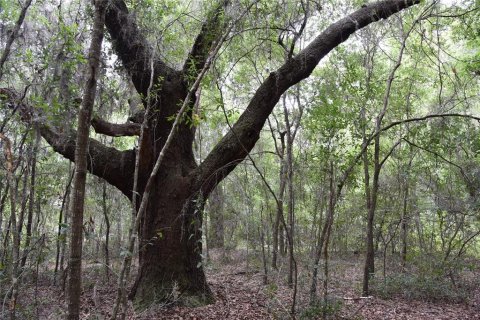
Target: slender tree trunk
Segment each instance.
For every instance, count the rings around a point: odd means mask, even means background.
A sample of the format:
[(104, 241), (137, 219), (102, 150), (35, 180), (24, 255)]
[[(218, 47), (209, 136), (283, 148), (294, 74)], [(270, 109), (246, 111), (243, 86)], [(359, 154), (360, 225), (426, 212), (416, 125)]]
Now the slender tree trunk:
[(289, 231), (291, 240), (288, 242), (289, 260), (289, 264), (288, 283), (289, 287), (293, 287), (294, 265), (294, 250), (295, 228), (294, 203), (293, 175), (293, 141), (291, 135), (287, 134), (288, 135), (287, 142), (287, 172), (288, 194), (288, 215)]
[(10, 221), (10, 227), (13, 237), (12, 256), (11, 279), (11, 290), (9, 307), (10, 311), (10, 319), (13, 320), (16, 318), (16, 305), (18, 294), (18, 272), (20, 249), (20, 238), (19, 229), (17, 225), (16, 208), (16, 193), (13, 158), (11, 142), (3, 133), (0, 133), (0, 139), (4, 141), (4, 151), (7, 167), (7, 182), (11, 191), (10, 194), (10, 208), (11, 212)]
[(117, 256), (120, 254), (122, 246), (123, 241), (122, 240), (123, 227), (122, 224), (122, 219), (118, 218), (116, 222), (116, 247), (115, 254), (113, 255)]
[(409, 186), (408, 178), (406, 178), (404, 190), (403, 208), (402, 212), (401, 223), (401, 235), (402, 247), (401, 254), (402, 268), (405, 268), (407, 259), (407, 239), (408, 231), (407, 227), (408, 211)]
[(219, 185), (212, 191), (209, 202), (210, 222), (211, 232), (209, 233), (208, 246), (210, 248), (222, 248), (223, 250), (224, 244), (224, 198), (223, 185)]
[(323, 287), (324, 307), (325, 305), (324, 312), (324, 319), (328, 315), (326, 314), (328, 303), (328, 293), (329, 271), (329, 267), (328, 263), (329, 257), (328, 251), (330, 240), (331, 231), (333, 223), (333, 218), (335, 202), (335, 185), (334, 187), (335, 181), (335, 175), (333, 161), (330, 164), (330, 173), (331, 177), (330, 188), (329, 213), (329, 222), (325, 229), (327, 229), (325, 237), (325, 242), (323, 251), (324, 255), (324, 272)]
[[(366, 254), (366, 258), (364, 270), (363, 287), (363, 294), (368, 297), (369, 293), (369, 281), (375, 271), (374, 258), (375, 258), (374, 235), (374, 220), (377, 200), (378, 196), (379, 180), (379, 176), (381, 168), (380, 155), (380, 135), (376, 135), (374, 142), (374, 174), (371, 188), (370, 190), (369, 179), (367, 154), (365, 151), (364, 158), (365, 182), (366, 190), (368, 190), (367, 195), (367, 206), (368, 210), (367, 221)], [(377, 131), (379, 130), (381, 123), (381, 118), (380, 115), (377, 119)]]
[(107, 204), (107, 187), (106, 182), (103, 183), (102, 198), (102, 208), (106, 226), (105, 235), (105, 243), (104, 247), (105, 255), (105, 271), (107, 279), (108, 282), (110, 278), (110, 262), (109, 245), (110, 231), (110, 227), (109, 212)]
[[(405, 47), (406, 40), (413, 29), (413, 25), (405, 35), (402, 29), (402, 42), (400, 51), (397, 59), (391, 71), (387, 80), (386, 88), (383, 100), (383, 107), (379, 114), (377, 115), (375, 123), (375, 130), (378, 134), (374, 137), (374, 173), (371, 190), (371, 194), (369, 194), (370, 185), (369, 187), (368, 159), (366, 151), (364, 154), (364, 160), (365, 182), (368, 212), (367, 223), (367, 249), (365, 266), (364, 270), (363, 287), (363, 294), (368, 297), (369, 291), (369, 279), (374, 273), (374, 253), (373, 232), (373, 228), (379, 185), (379, 176), (382, 166), (398, 143), (393, 147), (381, 161), (380, 158), (380, 133), (382, 122), (388, 108), (392, 85), (396, 72), (401, 64)], [(363, 143), (366, 148), (365, 125), (363, 127)], [(362, 117), (365, 124), (365, 111), (363, 108), (362, 113)]]
[(326, 320), (327, 314), (327, 308), (329, 304), (328, 295), (329, 272), (329, 251), (328, 251), (330, 240), (331, 230), (333, 222), (333, 218), (331, 218), (331, 223), (328, 225), (326, 234), (324, 247), (323, 251), (324, 259), (324, 268), (323, 289), (323, 302), (324, 304), (323, 315)]
[[(65, 292), (66, 276), (68, 273), (68, 265), (66, 270), (65, 267), (65, 258), (67, 250), (67, 228), (69, 221), (69, 212), (68, 208), (70, 207), (71, 191), (71, 184), (74, 174), (74, 170), (71, 175), (70, 181), (67, 187), (68, 189), (65, 194), (66, 196), (65, 201), (65, 205), (62, 211), (63, 212), (63, 228), (59, 223), (59, 232), (64, 233), (60, 237), (61, 241), (60, 242), (60, 251), (59, 270), (62, 281), (62, 291)], [(60, 221), (61, 224), (61, 220)]]
[(285, 157), (285, 136), (286, 132), (282, 132), (280, 135), (280, 139), (281, 145), (278, 151), (278, 155), (280, 159), (279, 190), (277, 198), (278, 198), (275, 220), (273, 227), (272, 263), (272, 269), (278, 269), (278, 251), (283, 255), (284, 251), (284, 247), (283, 226), (281, 226), (281, 220), (284, 215), (284, 207), (283, 205), (286, 186), (287, 175), (287, 171)]
[[(321, 228), (323, 221), (323, 212), (324, 208), (323, 189), (320, 187), (319, 191), (316, 194), (316, 196), (313, 211), (314, 214), (313, 221), (311, 228), (310, 236), (312, 240), (311, 242), (310, 255), (312, 260), (316, 259), (315, 258), (316, 250), (318, 246), (318, 242), (320, 238)], [(322, 179), (321, 186), (324, 182)]]
[(78, 127), (75, 152), (75, 171), (72, 190), (71, 211), (72, 224), (71, 225), (71, 236), (70, 240), (71, 246), (69, 261), (69, 267), (68, 304), (68, 319), (73, 320), (79, 319), (80, 311), (80, 299), (82, 288), (81, 266), (82, 260), (83, 224), (83, 219), (85, 192), (85, 186), (87, 170), (87, 152), (89, 137), (89, 132), (92, 110), (95, 102), (97, 78), (100, 63), (106, 7), (108, 1), (102, 0), (97, 0), (95, 4), (94, 23), (92, 34), (91, 45), (89, 50), (87, 78), (82, 102), (78, 118)]
[[(288, 283), (291, 288), (293, 286), (294, 278), (294, 272), (296, 278), (296, 268), (294, 258), (295, 218), (294, 178), (293, 163), (293, 145), (303, 113), (304, 106), (302, 104), (300, 100), (300, 85), (295, 86), (296, 92), (295, 97), (298, 110), (298, 114), (292, 119), (290, 117), (286, 101), (286, 93), (283, 97), (283, 108), (286, 127), (286, 135), (287, 139), (286, 152), (287, 159), (286, 160), (288, 191), (288, 205), (289, 235), (290, 239), (289, 244), (289, 266)], [(302, 29), (306, 23), (307, 15), (306, 15)]]
[(418, 240), (418, 244), (421, 253), (425, 253), (427, 250), (427, 246), (425, 242), (425, 238), (423, 230), (423, 227), (421, 219), (421, 215), (419, 210), (415, 210), (415, 224)]
[(35, 140), (32, 157), (31, 166), (31, 174), (29, 196), (29, 203), (27, 221), (26, 229), (25, 248), (22, 259), (21, 264), (22, 269), (26, 264), (30, 244), (32, 235), (32, 229), (33, 217), (35, 206), (35, 198), (36, 175), (37, 155), (40, 143), (41, 136), (37, 128), (35, 131)]
[[(369, 290), (368, 286), (369, 284), (369, 280), (371, 276), (374, 272), (374, 255), (373, 232), (373, 226), (374, 210), (372, 207), (372, 192), (370, 182), (370, 172), (368, 154), (367, 150), (363, 154), (362, 159), (363, 157), (364, 180), (367, 215), (367, 221), (366, 244), (366, 257), (364, 269), (363, 282), (363, 294), (367, 297)], [(362, 112), (363, 129), (362, 127), (363, 142), (364, 146), (367, 142), (365, 130), (366, 119), (365, 114), (365, 109), (363, 109)]]
[(20, 210), (18, 220), (18, 232), (21, 237), (21, 235), (23, 230), (23, 226), (25, 217), (25, 213), (27, 209), (28, 197), (29, 184), (31, 159), (33, 148), (33, 142), (28, 148), (26, 160), (24, 162), (24, 170), (21, 171), (22, 177), (22, 189), (20, 201), (21, 202), (20, 206)]
[(322, 250), (326, 241), (327, 236), (330, 227), (333, 223), (336, 201), (337, 194), (341, 191), (341, 187), (339, 187), (339, 191), (335, 194), (335, 189), (333, 173), (333, 163), (330, 164), (329, 191), (329, 197), (328, 212), (325, 219), (317, 244), (314, 260), (313, 270), (312, 275), (312, 280), (310, 288), (310, 304), (314, 304), (316, 302), (317, 282), (319, 265), (321, 257), (323, 251)]
[(406, 169), (404, 183), (404, 194), (402, 215), (401, 224), (401, 232), (402, 250), (401, 252), (402, 268), (405, 268), (407, 259), (407, 251), (408, 229), (408, 222), (410, 219), (408, 212), (408, 205), (410, 198), (410, 193), (409, 195), (410, 187), (410, 172), (413, 160), (413, 153), (412, 146), (410, 146), (410, 158)]
[[(9, 194), (9, 184), (7, 183), (0, 199), (0, 243), (3, 238), (3, 213), (5, 206), (8, 194)], [(5, 247), (2, 247), (2, 249), (0, 252), (0, 262), (3, 263), (5, 255), (6, 255)], [(4, 237), (7, 237), (6, 233)]]
[(20, 14), (18, 18), (12, 31), (11, 32), (4, 49), (2, 54), (0, 58), (0, 81), (2, 78), (4, 73), (3, 71), (5, 62), (6, 62), (10, 53), (11, 49), (13, 43), (16, 38), (25, 18), (27, 11), (30, 6), (32, 2), (32, 0), (27, 0), (23, 6), (20, 12)]
[(56, 253), (56, 257), (54, 273), (54, 283), (56, 283), (58, 269), (63, 273), (63, 269), (64, 255), (66, 240), (67, 220), (69, 204), (71, 184), (73, 179), (74, 174), (72, 172), (65, 188), (65, 189), (59, 214), (57, 232), (56, 246), (57, 248)]
[(263, 283), (264, 285), (268, 284), (268, 274), (267, 259), (265, 249), (265, 237), (264, 230), (263, 225), (264, 227), (263, 220), (263, 205), (260, 212), (260, 214), (261, 224), (259, 228), (259, 234), (261, 242), (262, 258), (264, 272), (263, 277)]

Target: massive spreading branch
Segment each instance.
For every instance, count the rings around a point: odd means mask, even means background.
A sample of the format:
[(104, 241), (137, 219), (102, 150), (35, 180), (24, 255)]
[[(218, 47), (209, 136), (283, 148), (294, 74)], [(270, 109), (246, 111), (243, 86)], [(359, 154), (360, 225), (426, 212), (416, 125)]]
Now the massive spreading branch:
[(258, 139), (262, 127), (283, 93), (289, 88), (309, 76), (323, 57), (340, 44), (348, 39), (351, 34), (373, 22), (386, 18), (406, 8), (419, 3), (419, 0), (391, 0), (378, 2), (365, 6), (331, 25), (324, 31), (308, 46), (291, 59), (286, 62), (266, 79), (257, 90), (246, 109), (232, 128), (222, 139), (207, 157), (197, 170), (197, 188), (205, 188), (204, 192), (208, 194), (210, 188), (215, 186), (211, 183), (205, 183), (210, 177), (217, 176), (213, 181), (218, 181), (229, 173), (246, 155), (253, 147)]
[[(347, 39), (351, 34), (373, 22), (384, 19), (421, 0), (392, 0), (376, 2), (363, 7), (331, 25), (318, 35), (305, 49), (292, 56), (277, 70), (271, 73), (255, 92), (242, 115), (200, 165), (196, 165), (193, 151), (194, 129), (185, 121), (180, 121), (180, 115), (191, 117), (195, 99), (195, 93), (198, 83), (192, 84), (192, 79), (201, 78), (209, 63), (209, 54), (214, 47), (216, 51), (229, 32), (226, 28), (228, 0), (220, 0), (207, 15), (199, 33), (192, 41), (192, 47), (179, 71), (160, 59), (165, 55), (153, 49), (139, 28), (123, 0), (111, 0), (106, 13), (105, 21), (114, 49), (129, 74), (136, 89), (142, 98), (148, 114), (143, 124), (137, 160), (134, 150), (121, 151), (108, 147), (93, 139), (88, 140), (88, 170), (116, 187), (131, 199), (135, 172), (138, 183), (136, 189), (145, 199), (142, 205), (145, 214), (138, 217), (139, 250), (139, 271), (130, 294), (139, 306), (145, 306), (157, 300), (164, 301), (171, 299), (172, 286), (178, 286), (183, 304), (192, 305), (208, 303), (213, 300), (202, 266), (202, 217), (201, 212), (204, 201), (219, 182), (245, 158), (257, 142), (262, 127), (283, 93), (291, 87), (309, 76), (321, 60), (332, 50)], [(74, 161), (75, 131), (55, 127), (39, 112), (16, 97), (14, 91), (5, 89), (0, 92), (13, 108), (21, 113), (24, 120), (37, 123), (42, 135), (57, 152)], [(98, 119), (92, 124), (97, 132), (114, 136), (138, 135), (138, 122), (116, 125)]]
[[(132, 181), (124, 179), (124, 177), (133, 176), (135, 154), (132, 150), (124, 151), (120, 151), (112, 147), (108, 147), (93, 138), (89, 138), (89, 144), (87, 167), (89, 172), (106, 180), (111, 184), (115, 186), (129, 197), (131, 197)], [(0, 88), (0, 99), (8, 106), (12, 109), (12, 112), (18, 112), (23, 122), (37, 125), (43, 138), (50, 144), (55, 151), (61, 154), (69, 160), (74, 161), (75, 157), (75, 144), (76, 131), (71, 129), (59, 128), (49, 122), (41, 109), (33, 107), (22, 100), (14, 90)]]
[[(194, 181), (192, 188), (207, 195), (223, 177), (233, 170), (238, 163), (242, 161), (258, 140), (260, 131), (282, 94), (289, 88), (309, 76), (324, 56), (340, 44), (348, 39), (351, 34), (373, 22), (386, 18), (406, 8), (419, 3), (421, 0), (388, 0), (374, 3), (365, 6), (331, 25), (318, 35), (311, 44), (287, 61), (277, 70), (271, 73), (256, 91), (242, 115), (201, 164), (191, 175)], [(195, 40), (182, 70), (176, 70), (154, 55), (153, 69), (151, 68), (152, 48), (141, 32), (123, 0), (112, 0), (107, 10), (105, 23), (112, 40), (114, 48), (130, 75), (138, 92), (145, 97), (150, 83), (150, 79), (154, 79), (155, 85), (161, 85), (160, 100), (171, 97), (184, 99), (187, 91), (187, 73), (201, 68), (212, 45), (222, 32), (221, 18), (226, 1), (215, 7), (213, 12), (208, 16)], [(89, 171), (94, 174), (103, 178), (130, 197), (133, 177), (134, 151), (120, 151), (103, 145), (91, 138), (89, 146), (90, 152)], [(42, 135), (57, 152), (72, 160), (75, 143), (72, 130), (67, 134), (48, 125), (37, 116), (36, 121), (40, 123)], [(138, 125), (113, 125), (98, 119), (94, 123), (94, 128), (100, 133), (115, 136), (138, 134)], [(158, 123), (158, 132), (168, 132), (171, 126), (170, 122), (165, 120)], [(32, 112), (32, 108), (23, 103), (22, 109)], [(15, 98), (8, 94), (9, 90), (3, 90), (7, 97)], [(172, 115), (179, 110), (169, 110)]]

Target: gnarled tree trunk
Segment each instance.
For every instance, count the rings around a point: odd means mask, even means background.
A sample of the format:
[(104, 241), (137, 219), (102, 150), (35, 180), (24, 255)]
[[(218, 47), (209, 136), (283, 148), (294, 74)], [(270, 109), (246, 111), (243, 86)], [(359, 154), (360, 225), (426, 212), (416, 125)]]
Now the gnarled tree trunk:
[[(331, 25), (314, 39), (307, 47), (289, 59), (278, 69), (270, 74), (258, 88), (241, 116), (200, 165), (195, 163), (192, 150), (194, 130), (183, 121), (176, 130), (176, 134), (154, 179), (153, 187), (148, 198), (148, 204), (139, 228), (140, 241), (139, 262), (139, 272), (130, 296), (134, 297), (137, 305), (146, 306), (157, 300), (163, 302), (177, 300), (186, 305), (204, 304), (213, 300), (201, 262), (201, 213), (206, 199), (219, 182), (229, 174), (247, 155), (259, 138), (260, 132), (267, 118), (285, 91), (310, 75), (320, 60), (357, 30), (420, 2), (419, 0), (388, 0), (367, 5)], [(153, 49), (141, 32), (123, 0), (111, 0), (107, 9), (105, 21), (114, 49), (131, 77), (136, 90), (144, 99), (143, 104), (152, 108), (153, 112), (139, 142), (141, 152), (139, 156), (138, 193), (142, 195), (155, 163), (172, 128), (172, 123), (168, 119), (176, 115), (187, 95), (191, 80), (195, 78), (204, 67), (210, 51), (222, 33), (223, 2), (215, 7), (203, 25), (181, 70), (176, 70), (157, 57), (153, 57)], [(104, 179), (132, 200), (132, 195), (136, 156), (134, 150), (122, 151), (104, 145), (90, 138), (87, 170)], [(73, 129), (68, 135), (45, 123), (39, 123), (42, 117), (32, 116), (35, 112), (10, 89), (0, 89), (0, 94), (16, 104), (21, 104), (20, 110), (25, 121), (38, 122), (41, 134), (55, 150), (74, 162), (75, 136)], [(95, 129), (97, 133), (115, 136), (139, 134), (138, 126), (130, 124), (115, 125), (102, 121), (96, 121)], [(155, 92), (151, 96), (152, 81)], [(191, 111), (184, 116), (191, 116)]]

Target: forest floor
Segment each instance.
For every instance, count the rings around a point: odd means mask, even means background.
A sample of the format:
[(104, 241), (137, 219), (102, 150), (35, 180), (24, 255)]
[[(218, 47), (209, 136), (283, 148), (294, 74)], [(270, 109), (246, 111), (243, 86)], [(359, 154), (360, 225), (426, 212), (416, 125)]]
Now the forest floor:
[[(216, 298), (215, 304), (197, 308), (189, 308), (174, 306), (166, 309), (158, 307), (139, 313), (130, 309), (127, 318), (137, 320), (170, 319), (199, 319), (290, 319), (289, 313), (291, 305), (293, 291), (284, 284), (286, 265), (282, 266), (278, 273), (269, 275), (269, 283), (265, 286), (259, 262), (250, 258), (249, 266), (244, 252), (232, 252), (227, 259), (221, 254), (212, 254), (212, 262), (207, 267), (207, 278)], [(361, 272), (363, 259), (357, 256), (347, 258), (332, 259), (330, 266), (330, 277), (329, 292), (336, 302), (330, 310), (333, 315), (328, 319), (446, 319), (480, 319), (480, 290), (478, 286), (470, 292), (467, 300), (461, 303), (454, 303), (442, 301), (432, 302), (407, 299), (400, 296), (384, 299), (376, 296), (366, 299), (360, 299)], [(23, 287), (19, 302), (21, 319), (63, 319), (65, 307), (63, 294), (57, 286), (53, 286), (50, 278), (40, 273), (37, 284)], [(115, 281), (106, 282), (101, 265), (90, 265), (85, 265), (84, 290), (82, 305), (82, 319), (108, 319), (115, 299)], [(309, 274), (300, 270), (298, 278), (298, 291), (296, 308), (298, 319), (321, 319), (319, 309), (308, 308)], [(323, 289), (319, 283), (319, 290)]]

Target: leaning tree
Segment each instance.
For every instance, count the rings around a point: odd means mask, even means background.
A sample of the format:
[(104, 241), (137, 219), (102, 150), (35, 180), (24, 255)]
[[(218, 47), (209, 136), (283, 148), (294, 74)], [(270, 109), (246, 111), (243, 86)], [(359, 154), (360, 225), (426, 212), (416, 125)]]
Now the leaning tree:
[[(193, 152), (194, 130), (189, 123), (180, 123), (156, 175), (148, 199), (148, 204), (139, 228), (139, 269), (130, 296), (143, 305), (172, 298), (172, 287), (179, 291), (181, 303), (192, 305), (208, 303), (213, 300), (201, 262), (202, 247), (201, 242), (202, 207), (211, 192), (247, 155), (254, 146), (267, 118), (285, 91), (310, 75), (321, 59), (355, 32), (373, 22), (383, 19), (420, 2), (420, 0), (388, 0), (365, 5), (356, 11), (332, 24), (317, 36), (307, 47), (296, 54), (291, 54), (282, 66), (270, 74), (256, 90), (240, 117), (201, 163), (196, 163)], [(207, 16), (198, 35), (192, 40), (193, 44), (181, 69), (177, 69), (160, 59), (161, 54), (156, 54), (123, 0), (111, 0), (104, 20), (114, 49), (143, 100), (144, 107), (150, 110), (144, 127), (138, 155), (138, 195), (142, 195), (157, 158), (172, 128), (171, 118), (177, 114), (187, 96), (192, 80), (196, 78), (207, 62), (210, 52), (225, 31), (224, 8), (230, 1), (224, 1)], [(88, 171), (118, 188), (127, 198), (132, 199), (136, 159), (136, 150), (120, 151), (89, 138)], [(37, 109), (18, 97), (12, 89), (3, 88), (0, 93), (21, 111), (25, 121), (35, 122), (39, 128), (42, 136), (56, 151), (74, 162), (75, 144), (75, 131), (57, 127), (47, 122)], [(115, 136), (140, 135), (140, 120), (122, 124), (113, 124), (97, 118), (92, 124), (97, 133)]]

